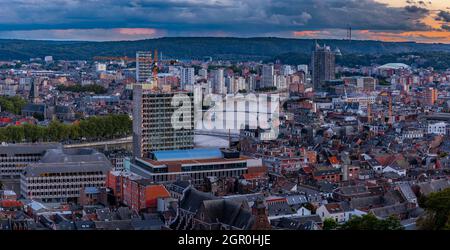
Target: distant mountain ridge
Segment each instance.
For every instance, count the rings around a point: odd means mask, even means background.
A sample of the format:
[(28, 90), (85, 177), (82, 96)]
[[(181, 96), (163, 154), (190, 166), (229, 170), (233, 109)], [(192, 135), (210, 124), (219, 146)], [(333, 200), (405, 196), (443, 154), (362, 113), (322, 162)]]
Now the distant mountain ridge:
[(57, 60), (90, 60), (95, 56), (125, 56), (134, 57), (136, 51), (158, 49), (165, 58), (188, 59), (200, 59), (206, 56), (210, 56), (214, 59), (233, 60), (267, 60), (283, 54), (295, 53), (309, 55), (316, 41), (320, 44), (327, 44), (334, 48), (339, 48), (343, 54), (361, 54), (380, 55), (404, 53), (414, 53), (441, 52), (450, 53), (450, 44), (424, 44), (412, 42), (393, 42), (349, 40), (334, 40), (294, 39), (269, 37), (265, 38), (201, 37), (166, 37), (162, 38), (135, 41), (101, 42), (55, 41), (13, 40), (0, 39), (0, 60), (24, 60), (51, 55)]

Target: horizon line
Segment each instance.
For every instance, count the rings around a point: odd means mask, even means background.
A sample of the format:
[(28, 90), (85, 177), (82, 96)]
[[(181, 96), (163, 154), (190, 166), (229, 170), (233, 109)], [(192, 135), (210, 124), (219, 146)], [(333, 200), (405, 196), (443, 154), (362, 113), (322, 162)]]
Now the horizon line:
[(122, 40), (85, 40), (71, 39), (67, 40), (63, 39), (34, 39), (12, 38), (0, 38), (0, 41), (18, 41), (55, 42), (72, 42), (95, 43), (104, 43), (111, 42), (109, 43), (120, 42), (134, 42), (154, 40), (172, 38), (177, 38), (206, 39), (268, 39), (272, 39), (295, 40), (314, 40), (319, 41), (328, 40), (330, 41), (369, 42), (396, 43), (397, 44), (405, 43), (409, 43), (431, 45), (450, 45), (450, 43), (434, 42), (426, 43), (428, 42), (406, 41), (385, 41), (381, 40), (359, 39), (354, 39), (350, 40), (346, 39), (328, 38), (303, 38), (289, 37), (267, 36), (239, 37), (238, 36), (160, 36), (162, 37), (157, 37), (141, 39), (129, 40), (126, 39)]

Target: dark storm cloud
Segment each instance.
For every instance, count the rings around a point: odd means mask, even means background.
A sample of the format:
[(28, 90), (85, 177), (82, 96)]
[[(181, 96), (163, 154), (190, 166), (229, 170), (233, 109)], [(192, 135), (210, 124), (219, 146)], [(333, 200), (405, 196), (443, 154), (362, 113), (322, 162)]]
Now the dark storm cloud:
[(222, 32), (239, 35), (264, 35), (272, 33), (289, 32), (296, 30), (327, 29), (347, 28), (350, 24), (354, 29), (389, 30), (426, 30), (430, 28), (419, 21), (429, 13), (424, 8), (413, 6), (402, 8), (395, 8), (370, 0), (256, 0), (125, 0), (11, 0), (0, 8), (0, 30), (73, 29), (116, 28), (152, 28), (166, 31), (168, 35), (191, 35), (213, 32)]
[(450, 22), (450, 12), (446, 11), (440, 11), (437, 15), (437, 16), (436, 20), (446, 22)]
[(282, 13), (291, 12), (295, 10), (302, 10), (312, 16), (307, 25), (308, 28), (314, 28), (318, 29), (325, 28), (344, 28), (351, 26), (356, 29), (403, 30), (427, 30), (427, 26), (418, 21), (428, 14), (420, 8), (420, 11), (409, 11), (412, 9), (398, 8), (392, 8), (371, 0), (351, 1), (353, 0), (341, 1), (334, 0), (328, 1), (311, 0), (303, 1), (289, 0), (291, 1), (280, 1), (272, 5), (272, 11)]
[(428, 9), (420, 7), (413, 5), (409, 6), (406, 6), (405, 9), (406, 11), (411, 13), (426, 14), (430, 13), (430, 11)]

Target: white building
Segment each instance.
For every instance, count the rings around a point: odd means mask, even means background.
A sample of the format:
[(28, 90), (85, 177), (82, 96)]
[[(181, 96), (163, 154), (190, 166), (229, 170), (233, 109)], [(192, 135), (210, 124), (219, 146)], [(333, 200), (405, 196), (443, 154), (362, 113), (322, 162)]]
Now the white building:
[(203, 78), (206, 79), (208, 75), (208, 73), (207, 69), (199, 69), (198, 75)]
[(365, 212), (357, 210), (358, 209), (347, 209), (343, 207), (340, 203), (327, 203), (329, 204), (324, 204), (319, 207), (316, 211), (316, 214), (319, 215), (322, 220), (323, 221), (327, 219), (332, 219), (336, 221), (338, 223), (344, 223), (354, 216), (361, 216), (366, 214)]
[(256, 83), (257, 83), (255, 75), (250, 75), (247, 79), (247, 86), (249, 87), (247, 87), (249, 91), (252, 91), (256, 89), (257, 88)]
[(239, 78), (235, 79), (238, 91), (241, 90), (246, 90), (247, 88), (245, 78), (241, 77), (237, 77)]
[(136, 82), (141, 83), (147, 82), (150, 81), (153, 75), (152, 68), (152, 53), (148, 51), (140, 51), (136, 53)]
[(275, 77), (276, 81), (276, 85), (277, 89), (285, 89), (287, 88), (287, 84), (286, 77), (283, 75), (276, 75)]
[(409, 128), (402, 131), (402, 138), (405, 139), (417, 139), (422, 138), (424, 137), (424, 133), (422, 129), (416, 128), (418, 129), (413, 128)]
[(194, 85), (195, 81), (195, 69), (193, 68), (182, 68), (181, 71), (180, 83), (183, 90), (186, 89), (186, 86), (190, 86)]
[(227, 89), (227, 93), (233, 93), (237, 92), (237, 89), (235, 85), (235, 81), (233, 76), (229, 76), (225, 78), (225, 85)]
[(293, 74), (293, 71), (291, 66), (289, 65), (283, 65), (282, 69), (282, 73), (285, 77), (286, 76)]
[(399, 166), (393, 165), (392, 166), (388, 166), (383, 169), (383, 173), (392, 172), (398, 174), (400, 176), (406, 176), (406, 169), (400, 168)]
[(51, 56), (45, 56), (44, 60), (46, 63), (50, 63), (53, 62), (53, 57)]
[(96, 71), (99, 72), (103, 72), (107, 70), (107, 68), (106, 64), (102, 63), (97, 63), (96, 66)]
[(298, 71), (303, 71), (307, 76), (308, 72), (308, 65), (304, 64), (302, 65), (298, 65), (297, 68)]
[(447, 123), (445, 122), (438, 122), (440, 123), (429, 124), (428, 127), (428, 134), (445, 135), (446, 133)]

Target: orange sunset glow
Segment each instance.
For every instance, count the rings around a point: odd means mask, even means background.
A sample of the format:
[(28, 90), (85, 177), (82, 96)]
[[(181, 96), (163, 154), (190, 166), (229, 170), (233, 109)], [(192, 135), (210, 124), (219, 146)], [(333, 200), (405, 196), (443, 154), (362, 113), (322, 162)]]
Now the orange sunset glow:
[[(406, 31), (398, 30), (367, 30), (369, 29), (360, 30), (354, 29), (352, 32), (352, 38), (362, 40), (378, 40), (392, 42), (402, 42), (413, 41), (423, 43), (450, 43), (450, 24), (444, 20), (438, 20), (438, 13), (442, 11), (448, 12), (450, 9), (450, 1), (444, 0), (413, 1), (397, 0), (377, 0), (377, 2), (383, 3), (390, 7), (397, 8), (404, 8), (407, 6), (413, 6), (422, 8), (428, 10), (428, 14), (419, 21), (427, 26), (427, 30), (410, 30)], [(321, 30), (302, 30), (293, 32), (293, 37), (304, 38), (311, 38), (324, 39), (328, 38), (339, 39), (345, 39), (347, 34), (345, 30), (335, 29), (323, 29)]]

